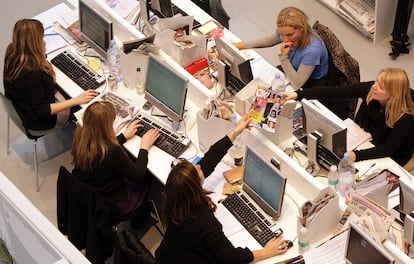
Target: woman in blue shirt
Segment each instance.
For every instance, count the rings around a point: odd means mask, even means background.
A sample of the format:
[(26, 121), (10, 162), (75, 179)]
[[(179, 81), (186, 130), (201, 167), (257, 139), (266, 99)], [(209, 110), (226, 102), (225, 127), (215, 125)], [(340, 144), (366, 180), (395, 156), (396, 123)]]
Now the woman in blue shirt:
[(311, 28), (309, 24), (307, 15), (301, 10), (295, 7), (286, 7), (280, 11), (276, 21), (277, 27), (277, 31), (264, 37), (247, 42), (240, 42), (233, 44), (240, 49), (247, 48), (255, 48), (270, 47), (280, 43), (280, 52), (279, 57), (282, 68), (290, 82), (293, 89), (305, 88), (324, 85), (328, 72), (328, 51), (323, 41)]

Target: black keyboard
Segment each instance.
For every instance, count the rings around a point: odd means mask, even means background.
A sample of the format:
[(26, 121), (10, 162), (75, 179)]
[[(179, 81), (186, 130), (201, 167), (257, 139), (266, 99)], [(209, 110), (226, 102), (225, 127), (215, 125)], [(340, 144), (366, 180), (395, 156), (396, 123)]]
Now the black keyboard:
[(270, 228), (271, 224), (257, 209), (253, 204), (249, 203), (248, 199), (242, 194), (240, 198), (237, 192), (227, 197), (223, 202), (223, 204), (235, 217), (254, 238), (258, 241), (261, 246), (264, 246), (271, 238), (280, 236), (284, 232), (280, 228), (274, 232)]
[[(181, 14), (183, 16), (188, 16), (188, 13), (187, 13), (183, 10), (179, 8), (179, 7), (172, 3), (171, 2), (172, 6), (172, 10), (174, 15), (179, 14)], [(194, 19), (193, 22), (193, 30), (201, 26), (201, 25), (198, 21)]]
[(226, 84), (227, 88), (232, 94), (236, 94), (237, 93), (246, 86), (240, 79), (233, 75), (230, 71), (226, 71)]
[[(340, 159), (334, 154), (323, 146), (319, 144), (318, 143), (317, 150), (317, 155), (318, 163), (323, 167), (328, 170), (330, 169), (331, 165), (334, 165), (338, 166)], [(302, 136), (304, 137), (299, 138), (300, 141), (307, 146), (307, 136)]]
[(93, 70), (86, 64), (82, 61), (78, 60), (74, 54), (67, 50), (62, 52), (52, 59), (51, 63), (55, 66), (84, 90), (95, 89), (102, 85), (105, 81), (105, 78), (100, 75)]
[(164, 128), (149, 118), (140, 113), (136, 118), (137, 119), (141, 120), (140, 124), (144, 125), (138, 129), (136, 135), (141, 137), (148, 131), (153, 128), (160, 129), (160, 134), (159, 138), (155, 141), (154, 145), (171, 155), (177, 158), (188, 148), (191, 142), (187, 137), (181, 135), (177, 135), (177, 134), (171, 131)]

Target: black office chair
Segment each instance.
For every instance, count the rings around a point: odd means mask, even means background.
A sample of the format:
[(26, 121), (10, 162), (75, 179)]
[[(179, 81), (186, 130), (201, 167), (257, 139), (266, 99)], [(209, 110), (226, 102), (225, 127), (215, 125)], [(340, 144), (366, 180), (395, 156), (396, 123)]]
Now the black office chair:
[(39, 165), (37, 154), (37, 143), (38, 139), (46, 135), (34, 136), (30, 134), (28, 130), (24, 127), (21, 119), (12, 103), (12, 101), (4, 95), (4, 94), (0, 93), (0, 97), (3, 105), (3, 107), (8, 116), (7, 121), (7, 128), (6, 151), (7, 156), (10, 152), (10, 119), (22, 133), (26, 135), (27, 138), (33, 141), (34, 153), (34, 162), (36, 177), (36, 191), (38, 192), (40, 189), (40, 182), (38, 169)]
[[(124, 221), (132, 221), (136, 218), (140, 218), (141, 214), (148, 208), (148, 203), (144, 203), (135, 211), (133, 215), (127, 216), (121, 214), (118, 206), (103, 196), (96, 192), (86, 184), (79, 180), (77, 176), (68, 171), (63, 165), (59, 170), (57, 185), (57, 217), (58, 229), (64, 234), (68, 236), (68, 238), (79, 250), (86, 249), (86, 257), (93, 263), (104, 263), (107, 258), (111, 256), (116, 244), (116, 231), (119, 224)], [(158, 221), (154, 224), (161, 233), (156, 224), (161, 222), (155, 206), (154, 209)]]
[[(360, 73), (358, 61), (355, 59), (347, 52), (342, 44), (335, 34), (326, 26), (316, 21), (312, 27), (324, 42), (329, 53), (329, 70), (327, 80), (327, 85), (346, 85), (360, 82)], [(351, 99), (347, 100), (344, 100), (344, 104), (338, 100), (332, 102), (334, 110), (333, 108), (329, 107), (341, 117), (344, 118), (349, 117), (353, 119), (354, 118), (357, 105), (357, 99)]]

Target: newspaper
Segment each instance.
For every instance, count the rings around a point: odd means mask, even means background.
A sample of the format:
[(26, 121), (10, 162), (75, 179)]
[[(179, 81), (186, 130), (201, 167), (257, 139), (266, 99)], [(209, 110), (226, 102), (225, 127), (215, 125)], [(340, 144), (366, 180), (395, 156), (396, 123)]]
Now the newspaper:
[(260, 128), (266, 131), (274, 133), (275, 129), (276, 120), (282, 109), (282, 95), (273, 90), (269, 88), (265, 88), (257, 85), (248, 113), (248, 117), (252, 119), (251, 124), (252, 126)]
[[(138, 103), (123, 97), (110, 91), (109, 91), (100, 95), (89, 103), (93, 103), (99, 101), (105, 101), (110, 102), (114, 105), (116, 116), (113, 125), (114, 130), (117, 135), (127, 124), (133, 120), (133, 119), (138, 113), (140, 109)], [(83, 124), (83, 115), (86, 107), (81, 110), (75, 113), (77, 119), (80, 126), (84, 125)]]
[(377, 242), (382, 243), (387, 237), (388, 231), (392, 224), (394, 220), (394, 218), (387, 210), (365, 196), (355, 191), (350, 193), (348, 206), (338, 224), (336, 232), (340, 232), (343, 228), (349, 217), (352, 213), (358, 216), (363, 227), (370, 236), (374, 238)]

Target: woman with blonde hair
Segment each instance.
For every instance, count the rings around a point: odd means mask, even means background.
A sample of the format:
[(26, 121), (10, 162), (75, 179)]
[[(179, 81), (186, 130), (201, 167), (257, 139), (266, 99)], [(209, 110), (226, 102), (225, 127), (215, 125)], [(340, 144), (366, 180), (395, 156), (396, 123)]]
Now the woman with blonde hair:
[(369, 82), (363, 82), (346, 86), (330, 87), (321, 87), (288, 93), (285, 93), (284, 100), (296, 99), (299, 100), (303, 98), (311, 99), (342, 98), (361, 98), (362, 102), (355, 118), (355, 122), (361, 127), (372, 135), (372, 143), (376, 146), (371, 148), (360, 150), (348, 150), (353, 160), (357, 161), (376, 158), (386, 157), (390, 157), (402, 166), (406, 164), (412, 156), (414, 147), (414, 113), (413, 92), (410, 88), (409, 80), (405, 71), (400, 68), (385, 68), (380, 71), (376, 80)]
[(308, 22), (308, 16), (301, 10), (295, 7), (291, 6), (283, 9), (279, 12), (276, 22), (277, 30), (266, 36), (250, 41), (234, 43), (235, 46), (240, 49), (249, 48), (259, 48), (270, 47), (280, 43), (280, 51), (279, 58), (281, 63), (281, 67), (289, 80), (293, 89), (305, 88), (324, 85), (328, 74), (329, 65), (328, 64), (328, 52), (323, 40), (311, 28)]
[(120, 145), (124, 143), (135, 135), (137, 129), (141, 126), (137, 120), (132, 122), (128, 126), (123, 133), (116, 137), (114, 132), (113, 125), (115, 118), (115, 110), (112, 103), (101, 101), (92, 104), (84, 111), (83, 127), (76, 128), (72, 152), (74, 167), (73, 173), (79, 177), (83, 182), (119, 206), (120, 210), (123, 215), (128, 215), (132, 213), (141, 205), (145, 198), (151, 176), (147, 173), (148, 151), (159, 135), (159, 130), (152, 129), (145, 134), (142, 138), (139, 152), (136, 160), (132, 161), (125, 152)]
[(97, 95), (97, 91), (91, 90), (85, 91), (75, 98), (64, 100), (63, 96), (58, 93), (59, 86), (56, 82), (56, 78), (55, 73), (51, 64), (46, 58), (46, 53), (44, 39), (44, 28), (40, 21), (33, 19), (21, 19), (15, 23), (13, 32), (12, 41), (8, 46), (5, 53), (4, 69), (3, 74), (5, 94), (12, 102), (23, 123), (24, 127), (28, 129), (30, 134), (35, 135), (43, 135), (48, 131), (56, 128), (63, 127), (67, 124), (71, 107), (87, 103)]

